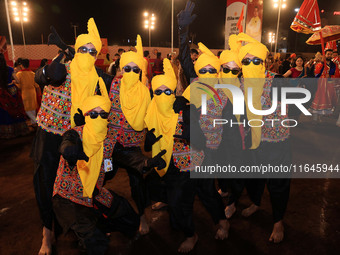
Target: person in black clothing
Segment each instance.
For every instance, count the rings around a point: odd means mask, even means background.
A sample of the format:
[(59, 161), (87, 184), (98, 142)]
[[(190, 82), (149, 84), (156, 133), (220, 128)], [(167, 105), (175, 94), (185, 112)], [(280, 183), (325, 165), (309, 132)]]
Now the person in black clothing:
[(44, 67), (48, 62), (48, 61), (45, 57), (43, 60), (42, 58), (39, 68)]
[(81, 109), (84, 113), (86, 121), (85, 125), (78, 126), (65, 132), (62, 137), (62, 141), (60, 147), (60, 152), (62, 156), (60, 160), (53, 192), (53, 208), (59, 223), (63, 228), (65, 234), (70, 228), (75, 232), (80, 242), (86, 249), (86, 253), (96, 255), (105, 254), (109, 244), (109, 237), (105, 234), (117, 231), (121, 232), (131, 238), (137, 232), (139, 224), (139, 217), (127, 200), (114, 192), (103, 187), (105, 184), (104, 177), (106, 172), (112, 169), (111, 157), (115, 147), (107, 136), (107, 119), (111, 105), (107, 92), (105, 96), (90, 96), (85, 100)]
[[(38, 129), (33, 143), (31, 155), (34, 161), (34, 189), (39, 209), (43, 224), (43, 236), (42, 245), (39, 254), (51, 254), (52, 250), (53, 232), (54, 215), (52, 207), (52, 192), (60, 157), (60, 153), (58, 150), (62, 140), (62, 134), (70, 128), (74, 118), (76, 123), (83, 124), (84, 118), (80, 112), (71, 116), (71, 87), (76, 85), (71, 85), (72, 75), (69, 64), (61, 64), (60, 62), (64, 55), (62, 52), (50, 65), (47, 65), (36, 72), (35, 80), (39, 85), (44, 87), (44, 95), (42, 99), (42, 104), (37, 117)], [(109, 91), (112, 80), (112, 76), (105, 73), (100, 69), (94, 67), (94, 61), (101, 48), (100, 36), (85, 34), (78, 37), (76, 43), (88, 36), (89, 40), (83, 45), (76, 47), (77, 55), (82, 58), (84, 57), (93, 61), (93, 65), (85, 68), (89, 68), (96, 71), (91, 74), (96, 80), (94, 84), (88, 83), (95, 87), (94, 94), (101, 95), (103, 90)], [(52, 32), (49, 36), (49, 44), (55, 44), (69, 55), (74, 55), (75, 50), (64, 43), (56, 32), (52, 27)], [(95, 26), (93, 19), (88, 22)], [(57, 226), (55, 224), (55, 231)]]
[(155, 60), (153, 68), (153, 75), (158, 75), (163, 73), (163, 61), (161, 57), (161, 52), (157, 52), (157, 58)]
[(284, 61), (282, 63), (279, 69), (279, 73), (282, 74), (286, 73), (291, 67), (290, 68), (290, 64), (289, 57), (286, 57)]
[(183, 10), (177, 15), (179, 28), (179, 60), (181, 65), (188, 84), (190, 84), (192, 79), (196, 78), (197, 75), (194, 69), (194, 63), (198, 56), (198, 52), (194, 49), (190, 50), (189, 37), (189, 25), (194, 21), (197, 16), (196, 14), (192, 15), (192, 12), (195, 6), (195, 4), (189, 0), (186, 5), (185, 9)]

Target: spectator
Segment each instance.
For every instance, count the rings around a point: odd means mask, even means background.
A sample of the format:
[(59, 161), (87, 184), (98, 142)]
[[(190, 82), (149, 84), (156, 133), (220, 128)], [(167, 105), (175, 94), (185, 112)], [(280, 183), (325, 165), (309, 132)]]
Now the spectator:
[(41, 60), (39, 68), (44, 67), (47, 63), (48, 65), (48, 60), (45, 58)]
[(279, 63), (279, 59), (275, 59), (274, 63), (271, 65), (269, 69), (270, 71), (278, 74), (279, 72), (279, 65), (280, 67)]
[(26, 124), (26, 116), (22, 100), (21, 95), (16, 86), (14, 85), (12, 77), (14, 70), (12, 67), (7, 66), (6, 61), (3, 54), (0, 52), (0, 138), (13, 138), (18, 136), (28, 134), (29, 130)]
[(286, 73), (290, 68), (290, 63), (289, 58), (287, 55), (284, 61), (283, 61), (279, 69), (279, 73), (282, 74)]
[(118, 53), (120, 56), (126, 51), (124, 49), (120, 48), (118, 49)]
[(118, 58), (119, 60), (121, 55), (117, 53), (114, 55), (114, 60), (113, 58), (114, 62), (118, 60)]
[(307, 62), (305, 64), (306, 73), (307, 77), (315, 77), (314, 70), (315, 72), (315, 66), (317, 62), (316, 61), (316, 57), (315, 59), (313, 58), (311, 59)]
[(149, 83), (151, 82), (152, 76), (152, 66), (150, 60), (150, 52), (146, 50), (145, 52), (144, 50), (144, 57), (147, 61), (147, 73), (146, 73)]
[(106, 65), (110, 65), (113, 61), (110, 57), (110, 55), (111, 54), (107, 53), (105, 59), (104, 58), (104, 63), (102, 64)]
[(39, 86), (34, 80), (35, 73), (29, 69), (29, 60), (27, 59), (23, 59), (22, 61), (22, 65), (23, 69), (17, 73), (18, 84), (17, 85), (20, 90), (21, 90), (23, 102), (26, 113), (28, 116), (30, 120), (30, 124), (33, 126), (37, 125), (36, 124), (36, 115), (38, 106), (37, 101), (37, 95), (41, 94)]
[(153, 68), (153, 74), (156, 75), (163, 74), (163, 61), (161, 57), (161, 52), (157, 52), (157, 58), (155, 60)]
[(14, 67), (14, 71), (15, 73), (19, 72), (22, 68), (22, 61), (23, 59), (22, 58), (18, 58), (16, 62), (15, 60)]
[(119, 62), (117, 66), (117, 61), (119, 60), (121, 55), (117, 53), (116, 53), (114, 57), (113, 62), (112, 61), (108, 68), (107, 73), (114, 76), (116, 75), (116, 69), (119, 68)]
[(303, 56), (298, 56), (295, 61), (292, 68), (285, 73), (284, 72), (283, 77), (288, 78), (286, 77), (296, 78), (300, 78), (305, 77), (304, 60), (302, 57)]
[(324, 78), (338, 78), (339, 72), (338, 67), (332, 60), (332, 53), (333, 53), (332, 49), (325, 49), (325, 58), (326, 66), (324, 66), (324, 62), (320, 61), (315, 67), (315, 71), (316, 77), (322, 79), (318, 79), (318, 88), (311, 106), (310, 111), (313, 115), (313, 121), (321, 122), (321, 115), (329, 115), (333, 114), (334, 110), (337, 105), (337, 96), (335, 88), (334, 83), (329, 80)]
[(195, 49), (190, 49), (190, 56), (193, 63), (194, 65), (199, 55), (198, 51)]

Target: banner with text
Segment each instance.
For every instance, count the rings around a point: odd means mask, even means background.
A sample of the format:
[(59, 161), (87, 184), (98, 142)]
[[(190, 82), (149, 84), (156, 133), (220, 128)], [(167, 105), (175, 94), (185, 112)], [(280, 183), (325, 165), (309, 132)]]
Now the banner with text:
[[(244, 8), (244, 13), (248, 12), (247, 11), (247, 0), (227, 0), (226, 16), (225, 29), (225, 49), (229, 48), (228, 44), (229, 36), (232, 34), (238, 34), (239, 32), (237, 27), (237, 23), (240, 17), (242, 10), (243, 6)], [(243, 27), (245, 27), (245, 19), (243, 19), (242, 24)]]

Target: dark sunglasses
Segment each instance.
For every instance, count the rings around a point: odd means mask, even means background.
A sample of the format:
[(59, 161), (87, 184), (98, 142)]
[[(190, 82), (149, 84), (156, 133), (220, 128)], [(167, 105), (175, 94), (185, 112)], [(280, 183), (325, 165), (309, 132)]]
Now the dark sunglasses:
[(199, 73), (202, 74), (206, 74), (208, 71), (210, 74), (214, 74), (217, 73), (217, 70), (214, 68), (209, 69), (203, 68), (199, 70)]
[(95, 119), (100, 115), (102, 119), (107, 119), (109, 115), (110, 114), (104, 111), (102, 111), (99, 113), (95, 111), (91, 111), (93, 112), (89, 112), (89, 114), (87, 115), (89, 115), (91, 119)]
[(251, 58), (246, 58), (241, 61), (242, 64), (247, 66), (248, 65), (249, 65), (252, 61), (254, 65), (259, 65), (263, 63), (263, 60), (259, 58), (249, 59)]
[(237, 75), (240, 71), (239, 69), (231, 69), (224, 67), (222, 67), (223, 72), (227, 74), (227, 73), (231, 72), (233, 75)]
[(125, 72), (129, 73), (131, 70), (137, 74), (142, 70), (140, 68), (136, 66), (132, 67), (127, 65), (128, 66), (124, 66), (123, 69)]
[(165, 89), (164, 91), (162, 90), (158, 89), (154, 91), (155, 96), (156, 95), (160, 95), (164, 92), (164, 94), (169, 96), (170, 95), (174, 93), (173, 91), (169, 89)]
[(98, 53), (96, 49), (91, 48), (91, 49), (84, 47), (86, 46), (82, 46), (78, 48), (78, 52), (84, 54), (89, 53), (91, 56), (96, 57), (97, 53)]

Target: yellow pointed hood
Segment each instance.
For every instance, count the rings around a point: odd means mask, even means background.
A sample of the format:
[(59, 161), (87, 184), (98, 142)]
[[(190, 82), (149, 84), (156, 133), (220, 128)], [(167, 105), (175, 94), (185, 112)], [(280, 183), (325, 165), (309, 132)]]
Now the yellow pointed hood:
[[(139, 79), (140, 74), (136, 74), (131, 70), (129, 73), (125, 72), (123, 73), (123, 77), (121, 80), (120, 95), (120, 101), (122, 110), (125, 117), (128, 122), (133, 129), (137, 131), (142, 131), (144, 128), (144, 120), (147, 108), (151, 100), (149, 90)], [(123, 53), (120, 61), (120, 65), (121, 69), (125, 66), (131, 62), (135, 63), (143, 71), (144, 61), (142, 43), (141, 35), (137, 35), (137, 42), (136, 46), (137, 52), (133, 52), (131, 51)]]
[(142, 44), (142, 40), (140, 35), (137, 35), (137, 42), (135, 47), (137, 51), (135, 52), (132, 51), (124, 52), (121, 57), (120, 62), (120, 67), (121, 69), (126, 65), (131, 62), (134, 62), (138, 67), (142, 69), (144, 64), (143, 49)]
[[(166, 150), (166, 154), (162, 156), (166, 163), (166, 167), (163, 169), (156, 169), (158, 174), (162, 177), (166, 172), (170, 164), (171, 157), (173, 152), (173, 147), (174, 139), (173, 135), (175, 134), (178, 118), (178, 114), (175, 113), (173, 109), (173, 104), (175, 100), (175, 94), (167, 95), (163, 93), (160, 95), (154, 95), (154, 96), (148, 108), (147, 113), (145, 120), (146, 125), (149, 130), (155, 129), (154, 133), (156, 137), (162, 135), (163, 137), (157, 142), (152, 146), (152, 155), (153, 157), (163, 150)], [(173, 91), (176, 89), (177, 81), (176, 77), (171, 64), (169, 60), (166, 57), (163, 62), (164, 75), (158, 75), (153, 78), (152, 83), (152, 87), (153, 91), (160, 87), (164, 85)]]
[(75, 50), (77, 53), (78, 48), (88, 43), (92, 43), (95, 47), (97, 51), (97, 56), (100, 52), (102, 47), (102, 43), (100, 37), (97, 27), (93, 18), (91, 18), (88, 20), (87, 27), (88, 33), (86, 34), (82, 34), (77, 37), (75, 44)]
[(242, 71), (244, 79), (244, 93), (246, 102), (247, 110), (246, 108), (248, 121), (253, 120), (252, 125), (256, 127), (251, 127), (252, 143), (251, 149), (256, 149), (260, 145), (262, 133), (261, 122), (255, 120), (262, 120), (262, 116), (254, 114), (249, 110), (248, 101), (248, 89), (251, 88), (252, 92), (253, 105), (256, 110), (262, 110), (261, 97), (263, 93), (263, 89), (265, 82), (265, 62), (267, 55), (268, 51), (267, 47), (258, 41), (246, 34), (240, 33), (238, 36), (238, 41), (243, 42), (247, 42), (247, 44), (241, 47), (239, 51), (239, 58), (241, 61), (248, 54), (255, 56), (263, 60), (263, 63), (259, 65), (255, 65), (252, 63), (242, 66)]
[[(78, 108), (81, 108), (83, 102), (88, 96), (92, 96), (95, 94), (97, 83), (99, 84), (99, 88), (102, 95), (108, 97), (106, 87), (104, 82), (102, 78), (98, 76), (95, 67), (95, 58), (88, 53), (84, 54), (82, 53), (76, 53), (72, 61), (70, 65), (71, 83), (71, 127), (75, 127), (74, 118), (74, 114), (78, 112)], [(101, 49), (102, 45), (97, 27), (95, 23), (93, 18), (89, 18), (87, 27), (88, 29), (88, 34), (81, 34), (77, 39), (75, 44), (75, 48), (76, 52), (77, 52), (78, 48), (86, 44), (91, 43), (95, 46), (98, 55)]]
[[(83, 130), (83, 147), (85, 154), (89, 157), (89, 161), (87, 162), (84, 160), (78, 160), (77, 164), (77, 168), (83, 187), (83, 196), (91, 198), (100, 173), (101, 166), (103, 162), (103, 142), (107, 134), (107, 119), (102, 119), (100, 115), (95, 119), (91, 119), (90, 116), (85, 116), (85, 123)], [(82, 110), (84, 114), (97, 107), (101, 107), (105, 112), (109, 112), (111, 106), (111, 102), (108, 97), (104, 96), (95, 95), (86, 98), (83, 103)]]
[(202, 53), (198, 58), (194, 66), (195, 71), (199, 78), (201, 76), (198, 71), (202, 68), (208, 65), (214, 66), (213, 67), (219, 72), (220, 68), (220, 62), (217, 56), (212, 53), (202, 42), (198, 43), (199, 49)]

